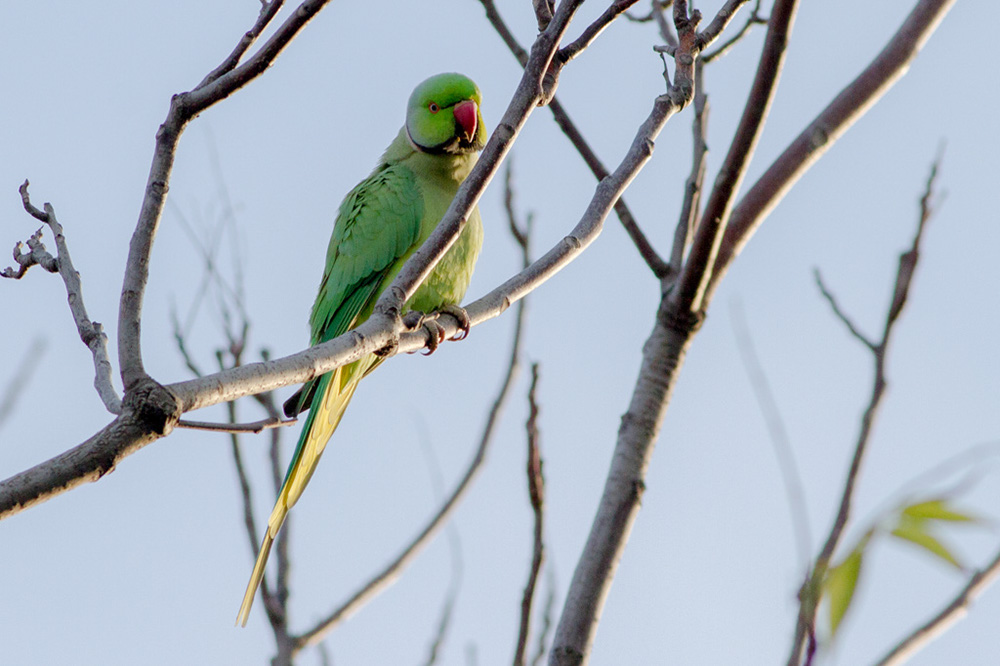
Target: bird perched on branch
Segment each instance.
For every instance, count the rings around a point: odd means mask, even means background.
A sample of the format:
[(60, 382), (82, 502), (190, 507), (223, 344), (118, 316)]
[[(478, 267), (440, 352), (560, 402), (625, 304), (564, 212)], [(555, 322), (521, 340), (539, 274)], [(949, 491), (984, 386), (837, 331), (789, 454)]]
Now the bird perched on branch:
[[(312, 345), (333, 339), (368, 319), (381, 292), (391, 283), (409, 256), (427, 239), (441, 219), (486, 142), (486, 132), (480, 111), (481, 93), (473, 81), (458, 73), (437, 74), (418, 85), (409, 98), (404, 125), (371, 174), (346, 196), (338, 212), (327, 254), (326, 265), (310, 320)], [(292, 506), (298, 501), (360, 380), (381, 363), (381, 357), (371, 354), (310, 381), (284, 405), (291, 417), (309, 408), (309, 413), (277, 499), (236, 622), (245, 627), (274, 540)], [(483, 233), (479, 210), (474, 207), (460, 236), (406, 304), (405, 311), (426, 312), (455, 308), (465, 294), (482, 242)]]

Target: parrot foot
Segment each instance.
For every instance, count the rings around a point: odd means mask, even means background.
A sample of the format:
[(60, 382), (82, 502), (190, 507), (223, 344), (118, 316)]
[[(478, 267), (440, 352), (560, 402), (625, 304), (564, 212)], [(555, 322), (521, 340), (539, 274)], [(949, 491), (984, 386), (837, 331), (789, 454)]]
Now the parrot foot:
[(415, 331), (421, 328), (427, 333), (427, 343), (425, 355), (431, 355), (446, 338), (446, 333), (444, 328), (437, 320), (441, 314), (447, 314), (452, 316), (458, 321), (459, 331), (452, 339), (457, 340), (464, 339), (468, 334), (471, 327), (471, 321), (466, 311), (461, 307), (454, 305), (446, 305), (428, 315), (418, 311), (407, 312), (403, 317), (403, 322), (408, 330)]
[(461, 340), (466, 338), (469, 334), (471, 327), (471, 320), (466, 310), (458, 305), (451, 304), (441, 307), (436, 314), (448, 314), (454, 317), (458, 321), (459, 332), (451, 340)]
[(423, 329), (427, 336), (425, 356), (432, 354), (445, 339), (445, 332), (443, 327), (436, 321), (437, 313), (432, 313), (426, 314), (419, 311), (410, 311), (403, 316), (403, 323), (407, 330), (412, 331)]

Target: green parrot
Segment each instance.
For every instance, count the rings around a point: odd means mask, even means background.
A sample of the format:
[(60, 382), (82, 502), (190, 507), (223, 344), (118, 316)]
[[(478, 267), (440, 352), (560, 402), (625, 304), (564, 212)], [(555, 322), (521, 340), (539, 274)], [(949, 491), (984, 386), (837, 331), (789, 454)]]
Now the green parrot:
[[(366, 320), (383, 290), (391, 283), (407, 259), (432, 233), (477, 160), (477, 154), (486, 144), (486, 132), (480, 111), (481, 93), (474, 82), (461, 74), (447, 73), (434, 76), (418, 85), (408, 100), (405, 124), (370, 175), (348, 194), (339, 208), (328, 249), (325, 269), (310, 317), (312, 346), (333, 339)], [(381, 358), (373, 353), (310, 381), (284, 405), (290, 417), (310, 409), (272, 513), (236, 621), (245, 627), (274, 540), (292, 506), (298, 501), (360, 380), (380, 364)], [(404, 307), (409, 312), (429, 312), (458, 305), (466, 292), (482, 243), (483, 230), (478, 207), (474, 207), (460, 236)]]

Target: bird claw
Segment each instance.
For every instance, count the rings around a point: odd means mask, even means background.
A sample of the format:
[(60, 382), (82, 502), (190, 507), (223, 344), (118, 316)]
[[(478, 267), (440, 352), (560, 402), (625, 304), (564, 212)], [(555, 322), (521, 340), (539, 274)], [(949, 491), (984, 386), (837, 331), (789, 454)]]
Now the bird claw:
[(454, 340), (462, 340), (468, 337), (471, 327), (471, 320), (465, 309), (455, 305), (445, 305), (437, 311), (439, 315), (442, 313), (451, 315), (458, 321), (459, 332), (450, 339)]
[(445, 305), (438, 310), (427, 314), (417, 311), (410, 311), (403, 316), (403, 323), (407, 330), (414, 331), (421, 328), (426, 332), (427, 336), (426, 350), (423, 355), (430, 355), (447, 339), (445, 329), (437, 320), (441, 314), (449, 314), (458, 321), (459, 331), (452, 339), (461, 340), (468, 336), (471, 326), (471, 321), (466, 311), (461, 307), (454, 305)]
[(445, 329), (434, 319), (427, 319), (423, 322), (422, 327), (427, 333), (427, 340), (426, 351), (422, 352), (426, 356), (433, 354), (445, 339)]

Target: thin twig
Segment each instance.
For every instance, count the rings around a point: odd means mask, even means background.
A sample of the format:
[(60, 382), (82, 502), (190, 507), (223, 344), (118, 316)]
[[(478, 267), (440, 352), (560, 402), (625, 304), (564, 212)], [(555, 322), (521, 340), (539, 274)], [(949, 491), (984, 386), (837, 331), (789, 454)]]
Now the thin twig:
[(513, 662), (514, 666), (524, 666), (531, 622), (532, 607), (536, 584), (544, 559), (545, 552), (544, 539), (544, 480), (541, 457), (539, 448), (537, 388), (539, 374), (537, 362), (532, 364), (532, 378), (528, 393), (529, 415), (526, 423), (528, 456), (527, 457), (527, 473), (529, 496), (534, 518), (532, 559), (527, 582), (522, 597), (518, 639)]
[(556, 595), (556, 588), (555, 575), (551, 563), (548, 568), (547, 583), (547, 592), (543, 606), (541, 623), (536, 640), (535, 653), (531, 662), (531, 666), (539, 666), (546, 653), (549, 636), (554, 624), (553, 617)]
[(761, 0), (756, 0), (755, 5), (746, 21), (740, 30), (733, 36), (711, 51), (702, 54), (701, 59), (703, 63), (707, 64), (725, 55), (740, 41), (748, 34), (753, 25), (758, 24), (766, 24), (769, 19), (763, 18), (759, 15)]
[(268, 417), (254, 422), (244, 423), (218, 423), (180, 419), (176, 427), (207, 431), (231, 433), (250, 433), (257, 434), (265, 430), (290, 426), (298, 423), (297, 419), (285, 419)]
[(458, 586), (451, 586), (443, 604), (435, 635), (430, 648), (427, 660), (424, 662), (425, 666), (432, 666), (436, 664), (450, 624), (454, 608), (457, 598)]
[(968, 609), (978, 596), (988, 588), (1000, 575), (1000, 550), (991, 561), (984, 567), (971, 576), (968, 582), (951, 601), (938, 613), (903, 639), (875, 664), (878, 666), (895, 666), (903, 663), (933, 640), (938, 637), (966, 615)]
[(280, 10), (285, 0), (261, 0), (261, 5), (257, 21), (242, 37), (228, 57), (214, 70), (207, 75), (196, 87), (200, 88), (214, 81), (237, 66), (242, 58)]
[(672, 2), (661, 2), (658, 0), (652, 0), (651, 16), (656, 21), (659, 33), (665, 44), (667, 50), (671, 53), (675, 52), (679, 45), (678, 38), (673, 25), (667, 17), (666, 10), (672, 6)]
[(856, 326), (852, 320), (842, 309), (839, 305), (835, 296), (827, 287), (823, 281), (821, 273), (818, 268), (814, 268), (814, 277), (817, 285), (823, 297), (827, 300), (835, 316), (843, 323), (850, 333), (870, 350), (874, 352), (877, 351), (877, 344), (872, 341)]
[(859, 433), (835, 518), (820, 552), (817, 556), (811, 571), (799, 592), (800, 605), (792, 648), (787, 662), (788, 666), (797, 666), (804, 659), (809, 663), (814, 652), (816, 618), (824, 580), (831, 560), (849, 521), (857, 481), (870, 438), (876, 415), (887, 386), (885, 367), (889, 342), (899, 315), (906, 300), (919, 256), (918, 250), (926, 224), (933, 212), (930, 202), (938, 167), (936, 160), (932, 166), (920, 204), (917, 226), (910, 249), (901, 255), (891, 302), (887, 312), (881, 341), (869, 346), (874, 362), (874, 376), (870, 399), (863, 415)]
[[(590, 170), (598, 181), (609, 175), (608, 170), (590, 146), (557, 97), (553, 95), (548, 104), (554, 120), (579, 153)], [(658, 254), (638, 224), (623, 198), (619, 198), (614, 205), (614, 209), (623, 227), (656, 277), (661, 280), (668, 275), (670, 268)], [(500, 15), (492, 0), (480, 0), (486, 11), (487, 17), (493, 27), (523, 68), (527, 61), (528, 54), (518, 42)]]
[[(113, 414), (121, 414), (123, 404), (112, 383), (111, 374), (112, 370), (107, 349), (107, 337), (101, 324), (90, 319), (85, 306), (80, 276), (73, 265), (61, 224), (57, 220), (53, 206), (49, 203), (44, 203), (44, 213), (31, 203), (28, 188), (30, 182), (26, 179), (19, 189), (24, 209), (32, 216), (48, 225), (53, 235), (56, 246), (56, 259), (49, 256), (40, 242), (41, 230), (28, 241), (33, 256), (37, 253), (48, 256), (48, 260), (41, 258), (40, 263), (51, 272), (53, 267), (57, 269), (65, 285), (70, 310), (80, 338), (92, 354), (95, 374), (94, 387), (106, 409)], [(15, 259), (20, 262), (15, 247)]]
[(558, 50), (557, 56), (564, 64), (576, 57), (592, 44), (595, 39), (620, 15), (637, 2), (637, 0), (614, 0), (604, 12), (594, 21), (586, 27), (579, 37), (568, 45)]
[(780, 411), (762, 366), (757, 356), (744, 311), (739, 301), (733, 301), (730, 308), (731, 320), (741, 359), (768, 430), (783, 482), (801, 571), (805, 572), (809, 565), (812, 538), (806, 506), (806, 495), (804, 485), (796, 463), (794, 451)]
[[(461, 541), (455, 524), (448, 524), (449, 547), (451, 558), (451, 573), (449, 585), (434, 638), (431, 645), (425, 666), (431, 666), (437, 662), (441, 647), (444, 643), (461, 587), (464, 574)], [(426, 424), (421, 420), (417, 420), (421, 435), (418, 439), (425, 454), (434, 494), (435, 501), (444, 501), (444, 483), (439, 464), (428, 436), (426, 436)]]
[(685, 183), (684, 194), (681, 210), (675, 231), (670, 260), (671, 278), (679, 274), (692, 239), (700, 212), (700, 199), (706, 171), (706, 160), (708, 149), (706, 137), (709, 108), (707, 95), (704, 91), (702, 60), (695, 60), (695, 87), (693, 100), (694, 116), (692, 123), (693, 142), (692, 147), (692, 164), (690, 173)]

